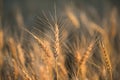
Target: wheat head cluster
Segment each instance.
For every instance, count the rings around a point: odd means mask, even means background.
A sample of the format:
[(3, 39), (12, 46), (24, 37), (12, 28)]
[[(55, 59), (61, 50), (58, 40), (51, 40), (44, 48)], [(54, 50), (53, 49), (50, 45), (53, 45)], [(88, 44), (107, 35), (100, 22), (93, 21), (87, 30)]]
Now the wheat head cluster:
[(54, 10), (54, 13), (46, 12), (42, 12), (42, 15), (37, 16), (34, 21), (34, 25), (30, 27), (27, 27), (24, 23), (23, 18), (20, 12), (21, 11), (17, 11), (16, 16), (16, 20), (18, 27), (17, 25), (13, 31), (13, 29), (0, 26), (0, 80), (120, 80), (120, 57), (119, 59), (120, 53), (120, 34), (119, 30), (120, 30), (119, 26), (118, 17), (117, 19), (118, 13), (117, 8), (113, 7), (109, 12), (105, 14), (103, 18), (100, 18), (100, 17), (95, 9), (91, 7), (92, 12), (86, 9), (87, 10), (81, 10), (77, 8), (74, 6), (67, 6), (66, 8), (65, 6), (65, 11), (58, 11), (62, 13), (57, 13), (57, 9)]

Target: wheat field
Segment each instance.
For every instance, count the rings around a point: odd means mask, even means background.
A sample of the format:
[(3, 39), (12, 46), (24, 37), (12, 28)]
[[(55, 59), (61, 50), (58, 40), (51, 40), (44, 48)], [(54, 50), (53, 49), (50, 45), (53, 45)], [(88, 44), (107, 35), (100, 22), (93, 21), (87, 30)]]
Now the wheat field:
[(1, 22), (0, 25), (0, 80), (120, 80), (120, 57), (119, 59), (120, 53), (120, 31), (119, 33), (120, 28), (119, 26), (118, 11), (116, 7), (112, 7), (111, 9), (106, 12), (104, 12), (104, 16), (101, 18), (98, 13), (96, 9), (94, 7), (90, 7), (89, 6), (90, 10), (86, 8), (85, 9), (81, 9), (72, 4), (73, 5), (69, 5), (65, 6), (64, 11), (57, 11), (56, 6), (54, 8), (54, 12), (52, 13), (45, 12), (43, 11), (41, 15), (35, 17), (34, 23), (33, 26), (29, 27), (28, 26), (24, 24), (24, 18), (22, 15), (21, 11), (19, 9), (16, 11), (16, 15), (15, 17), (17, 26), (13, 27), (8, 27), (9, 25), (3, 27)]

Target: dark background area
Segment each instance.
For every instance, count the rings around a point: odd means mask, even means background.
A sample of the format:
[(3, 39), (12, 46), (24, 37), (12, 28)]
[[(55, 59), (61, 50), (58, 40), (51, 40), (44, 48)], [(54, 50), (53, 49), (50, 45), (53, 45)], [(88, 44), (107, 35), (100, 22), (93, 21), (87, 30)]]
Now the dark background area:
[(2, 18), (2, 20), (4, 25), (8, 24), (9, 25), (13, 25), (15, 21), (15, 12), (18, 8), (18, 6), (21, 11), (21, 13), (24, 19), (25, 24), (29, 24), (32, 20), (34, 16), (38, 15), (41, 11), (51, 11), (51, 13), (54, 9), (53, 10), (54, 6), (55, 3), (56, 6), (58, 11), (60, 11), (61, 8), (61, 12), (63, 8), (64, 10), (64, 6), (69, 4), (71, 3), (75, 4), (78, 8), (80, 7), (82, 8), (83, 6), (83, 8), (88, 5), (91, 5), (96, 8), (96, 9), (101, 16), (103, 14), (101, 13), (104, 9), (104, 5), (105, 6), (107, 7), (108, 5), (111, 6), (116, 6), (118, 9), (119, 11), (120, 7), (120, 0), (0, 0), (0, 4), (1, 6), (0, 8), (1, 12), (0, 10), (1, 14), (0, 15), (4, 16)]

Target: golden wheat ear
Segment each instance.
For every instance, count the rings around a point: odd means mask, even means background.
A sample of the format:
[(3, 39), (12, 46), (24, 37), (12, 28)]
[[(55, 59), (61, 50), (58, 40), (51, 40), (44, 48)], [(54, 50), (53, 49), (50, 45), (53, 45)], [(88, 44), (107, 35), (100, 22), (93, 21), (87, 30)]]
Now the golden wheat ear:
[(99, 38), (96, 38), (95, 42), (94, 40), (92, 41), (91, 42), (88, 46), (85, 52), (81, 58), (79, 62), (79, 66), (77, 74), (77, 78), (78, 77), (80, 73), (80, 76), (84, 79), (85, 79), (86, 73), (84, 72), (85, 70), (84, 69), (86, 65), (85, 65), (87, 61), (91, 55), (92, 52), (95, 46), (98, 42)]
[(101, 56), (103, 60), (103, 62), (108, 73), (108, 79), (111, 80), (112, 80), (112, 67), (109, 55), (106, 47), (105, 46), (105, 45), (102, 40), (101, 42), (100, 40), (99, 44), (101, 51)]

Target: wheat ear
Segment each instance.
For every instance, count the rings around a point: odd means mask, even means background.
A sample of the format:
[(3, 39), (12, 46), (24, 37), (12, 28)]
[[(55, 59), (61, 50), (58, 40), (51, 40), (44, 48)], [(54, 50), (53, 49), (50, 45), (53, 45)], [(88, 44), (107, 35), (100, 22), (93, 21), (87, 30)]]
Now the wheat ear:
[(36, 39), (40, 46), (49, 58), (50, 57), (52, 56), (49, 54), (49, 50), (48, 49), (40, 39), (31, 32), (29, 30), (25, 29), (24, 30), (30, 34)]
[(58, 80), (58, 73), (57, 62), (58, 56), (60, 52), (60, 48), (59, 39), (59, 33), (58, 24), (56, 22), (55, 26), (54, 37), (55, 37), (54, 46), (54, 52), (55, 64), (55, 68), (56, 76), (56, 80)]
[(112, 80), (112, 68), (110, 58), (108, 54), (107, 50), (103, 42), (101, 40), (100, 42), (100, 46), (102, 51), (102, 55), (105, 65), (106, 68), (109, 73), (110, 77), (110, 80)]
[[(83, 56), (82, 56), (80, 61), (79, 62), (79, 66), (77, 74), (77, 78), (78, 77), (80, 72), (82, 73), (81, 70), (82, 66), (84, 66), (84, 65), (88, 59), (94, 46), (95, 42), (91, 42), (88, 47), (86, 51)], [(83, 75), (84, 74), (82, 74), (82, 75)]]

